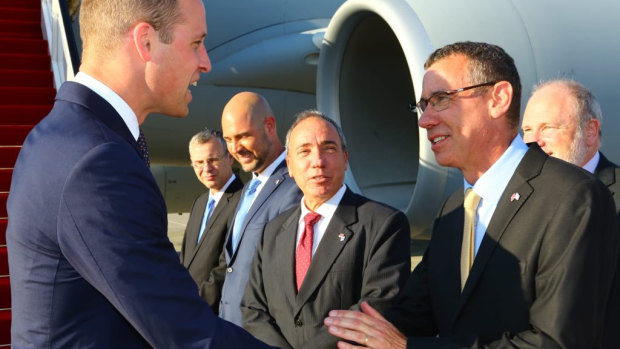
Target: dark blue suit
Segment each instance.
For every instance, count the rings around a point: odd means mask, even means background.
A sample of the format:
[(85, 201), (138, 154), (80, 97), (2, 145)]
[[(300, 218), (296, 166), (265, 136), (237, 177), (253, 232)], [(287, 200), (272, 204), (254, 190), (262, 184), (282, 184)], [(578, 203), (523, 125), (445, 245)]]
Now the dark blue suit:
[[(293, 178), (289, 176), (285, 161), (282, 161), (277, 167), (269, 178), (252, 204), (243, 223), (237, 249), (232, 253), (232, 228), (229, 232), (225, 247), (226, 260), (228, 267), (222, 291), (222, 296), (220, 304), (220, 317), (241, 326), (243, 323), (240, 306), (249, 277), (254, 255), (266, 224), (283, 212), (295, 205), (300, 203), (302, 195)], [(248, 187), (249, 181), (245, 186), (243, 196)]]
[(69, 82), (60, 87), (53, 110), (28, 136), (16, 164), (8, 203), (9, 221), (7, 232), (13, 316), (12, 329), (12, 344), (14, 348), (30, 347), (63, 348), (67, 347), (128, 348), (154, 347), (173, 348), (257, 347), (263, 346), (244, 331), (216, 317), (198, 294), (196, 285), (182, 265), (167, 235), (166, 206), (155, 181), (140, 155), (136, 142), (121, 118), (108, 102), (83, 85)]

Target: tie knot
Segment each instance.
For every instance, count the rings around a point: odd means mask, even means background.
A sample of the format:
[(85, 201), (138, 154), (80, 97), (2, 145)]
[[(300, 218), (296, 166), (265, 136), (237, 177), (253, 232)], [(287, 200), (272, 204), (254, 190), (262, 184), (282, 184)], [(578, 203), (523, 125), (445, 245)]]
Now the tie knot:
[(476, 194), (471, 188), (467, 188), (464, 200), (464, 208), (467, 210), (476, 210), (481, 198), (481, 197)]
[(305, 215), (304, 219), (306, 226), (314, 226), (314, 224), (316, 224), (321, 217), (321, 215), (315, 212), (309, 212), (309, 213)]
[(207, 208), (210, 209), (213, 207), (214, 203), (214, 200), (211, 196), (211, 199), (210, 197), (207, 205)]
[(252, 179), (248, 189), (247, 195), (250, 196), (254, 194), (257, 188), (261, 183), (261, 181), (257, 179)]

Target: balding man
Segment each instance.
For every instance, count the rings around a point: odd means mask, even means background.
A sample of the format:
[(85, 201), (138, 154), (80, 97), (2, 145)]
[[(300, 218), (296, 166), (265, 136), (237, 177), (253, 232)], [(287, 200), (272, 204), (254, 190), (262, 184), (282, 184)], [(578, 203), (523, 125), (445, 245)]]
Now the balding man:
[(339, 126), (318, 111), (310, 110), (299, 114), (287, 135), (287, 161), (289, 172), (304, 194), (303, 199), (293, 208), (285, 212), (267, 225), (256, 256), (242, 307), (245, 328), (258, 338), (269, 344), (282, 348), (335, 348), (338, 339), (329, 334), (321, 322), (331, 309), (338, 308), (358, 309), (361, 301), (367, 301), (379, 308), (385, 307), (399, 292), (406, 282), (410, 271), (409, 236), (409, 223), (402, 212), (354, 193), (343, 184), (348, 161), (345, 139)]
[(229, 151), (241, 165), (244, 171), (252, 173), (252, 180), (245, 185), (225, 246), (225, 254), (227, 266), (220, 305), (220, 317), (242, 326), (240, 305), (249, 276), (252, 261), (265, 224), (300, 201), (301, 193), (293, 179), (289, 176), (285, 161), (286, 152), (277, 134), (275, 117), (266, 99), (261, 95), (250, 92), (241, 92), (233, 97), (224, 108), (221, 121), (223, 133)]
[[(602, 113), (599, 104), (593, 94), (583, 85), (573, 80), (564, 79), (549, 81), (537, 86), (529, 100), (525, 110), (522, 125), (525, 142), (537, 142), (546, 153), (579, 166), (592, 173), (609, 188), (614, 198), (616, 209), (616, 217), (620, 228), (620, 168), (605, 157), (599, 150), (601, 143), (601, 135)], [(603, 348), (610, 348), (618, 345), (616, 332), (620, 327), (620, 263), (616, 270), (616, 277), (608, 309), (608, 318), (605, 327)]]

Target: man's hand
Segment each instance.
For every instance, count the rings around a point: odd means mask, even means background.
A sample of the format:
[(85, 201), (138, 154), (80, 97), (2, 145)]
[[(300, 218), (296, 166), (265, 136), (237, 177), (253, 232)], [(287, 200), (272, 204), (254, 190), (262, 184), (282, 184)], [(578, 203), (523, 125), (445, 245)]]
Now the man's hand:
[(337, 310), (333, 310), (329, 312), (329, 317), (325, 318), (324, 323), (328, 328), (329, 333), (335, 336), (360, 344), (361, 346), (351, 344), (341, 341), (338, 342), (338, 348), (343, 349), (362, 348), (366, 347), (371, 348), (385, 348), (406, 349), (407, 338), (378, 312), (366, 302), (362, 302), (361, 307), (362, 312), (357, 311)]

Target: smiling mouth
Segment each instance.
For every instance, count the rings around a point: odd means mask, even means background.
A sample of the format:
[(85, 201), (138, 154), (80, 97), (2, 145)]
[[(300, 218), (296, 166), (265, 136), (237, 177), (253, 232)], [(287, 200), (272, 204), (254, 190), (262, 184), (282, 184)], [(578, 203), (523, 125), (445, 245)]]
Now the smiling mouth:
[(434, 144), (435, 144), (447, 138), (446, 136), (442, 136), (434, 138), (431, 142)]

